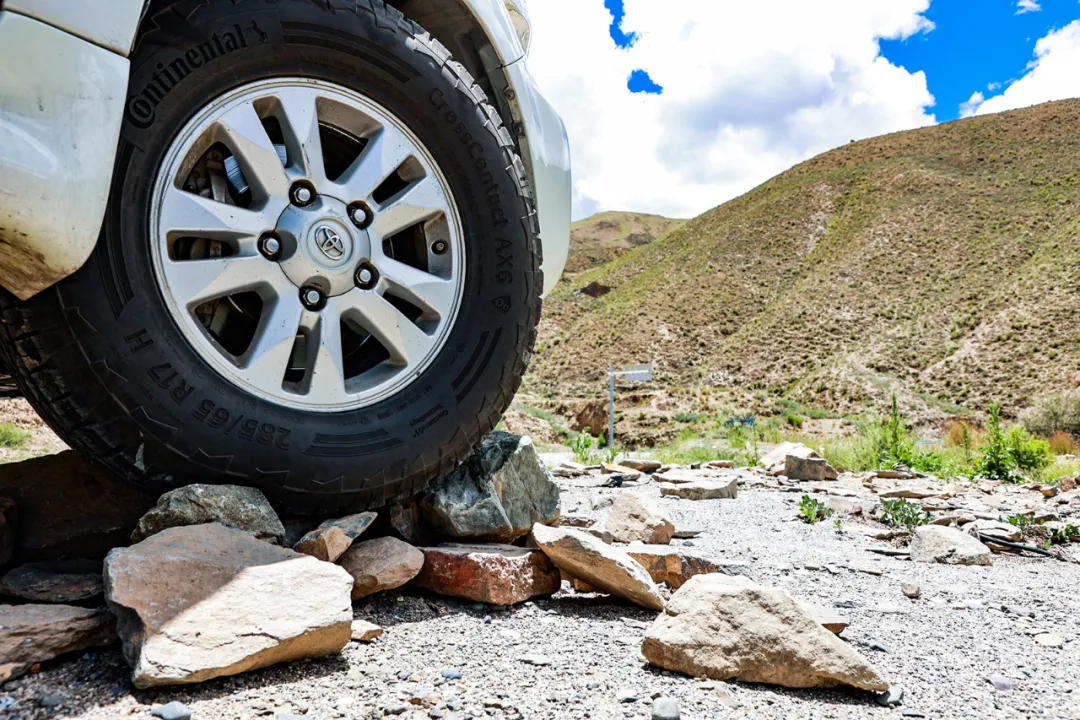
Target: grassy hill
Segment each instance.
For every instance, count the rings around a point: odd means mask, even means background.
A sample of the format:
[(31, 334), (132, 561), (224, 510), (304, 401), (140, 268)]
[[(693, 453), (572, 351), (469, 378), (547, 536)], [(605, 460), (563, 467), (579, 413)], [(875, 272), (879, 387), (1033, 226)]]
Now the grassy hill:
[(572, 224), (571, 244), (566, 271), (570, 273), (578, 273), (614, 260), (632, 249), (652, 242), (684, 224), (686, 220), (674, 220), (654, 215), (624, 212), (604, 212)]
[[(547, 301), (538, 350), (526, 382), (529, 391), (550, 398), (602, 392), (607, 363), (656, 362), (660, 387), (716, 390), (746, 402), (785, 402), (848, 413), (883, 407), (896, 390), (907, 407), (936, 416), (983, 410), (994, 400), (1012, 415), (1040, 394), (1075, 388), (1080, 376), (1080, 101), (1066, 101), (866, 140), (818, 156), (651, 242), (564, 281)], [(575, 291), (594, 280), (614, 289), (596, 299)]]

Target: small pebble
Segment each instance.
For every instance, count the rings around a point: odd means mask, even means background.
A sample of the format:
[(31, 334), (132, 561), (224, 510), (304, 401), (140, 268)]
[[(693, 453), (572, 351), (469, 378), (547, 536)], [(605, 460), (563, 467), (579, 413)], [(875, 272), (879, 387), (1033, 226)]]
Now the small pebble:
[(172, 701), (151, 711), (151, 715), (162, 720), (190, 720), (192, 713), (184, 704), (178, 701)]
[(877, 695), (876, 700), (879, 705), (886, 707), (890, 707), (902, 704), (904, 691), (902, 686), (898, 685), (890, 685), (888, 690)]
[(640, 699), (638, 695), (634, 690), (627, 688), (622, 688), (617, 692), (616, 697), (619, 703), (631, 703), (636, 702)]
[(904, 582), (901, 586), (902, 593), (907, 597), (913, 599), (917, 599), (921, 597), (921, 589), (918, 584), (910, 582)]
[(58, 706), (64, 703), (66, 699), (64, 696), (58, 695), (45, 695), (38, 698), (38, 704), (43, 707), (49, 708)]
[(460, 670), (453, 668), (445, 668), (440, 671), (441, 676), (445, 679), (450, 680), (456, 680), (462, 678), (462, 674)]
[(1018, 683), (1015, 679), (999, 674), (989, 676), (988, 680), (998, 692), (1004, 693), (1014, 691)]
[(680, 713), (678, 704), (674, 699), (667, 697), (661, 697), (656, 699), (651, 708), (652, 720), (680, 720)]

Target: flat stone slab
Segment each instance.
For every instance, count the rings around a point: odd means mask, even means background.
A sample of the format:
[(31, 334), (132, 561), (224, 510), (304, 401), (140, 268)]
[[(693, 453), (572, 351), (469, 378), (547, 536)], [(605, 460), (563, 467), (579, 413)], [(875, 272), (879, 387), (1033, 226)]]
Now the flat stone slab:
[(738, 492), (737, 478), (733, 477), (725, 480), (701, 480), (679, 484), (661, 483), (659, 487), (662, 496), (692, 500), (727, 499), (736, 499)]
[(437, 593), (497, 605), (514, 605), (540, 595), (549, 595), (558, 591), (561, 585), (560, 572), (542, 551), (510, 545), (450, 544), (421, 549), (425, 558), (422, 570), (413, 582), (414, 585)]

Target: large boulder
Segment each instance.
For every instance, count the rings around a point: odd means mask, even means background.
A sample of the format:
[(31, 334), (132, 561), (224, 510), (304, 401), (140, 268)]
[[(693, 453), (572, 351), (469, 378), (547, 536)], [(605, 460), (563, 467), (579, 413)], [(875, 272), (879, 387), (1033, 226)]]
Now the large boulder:
[(327, 562), (335, 562), (352, 544), (356, 539), (367, 530), (377, 517), (375, 512), (365, 512), (338, 519), (327, 520), (311, 531), (305, 534), (294, 546), (294, 550), (307, 554)]
[(645, 543), (663, 545), (669, 543), (676, 528), (666, 513), (662, 512), (656, 504), (649, 499), (635, 493), (623, 493), (618, 496), (601, 528), (607, 530), (615, 541), (627, 543), (637, 541)]
[(128, 544), (130, 535), (141, 515), (154, 504), (154, 496), (112, 477), (71, 451), (14, 463), (0, 465), (0, 497), (10, 498), (17, 507), (19, 517), (13, 557), (14, 562), (31, 562), (82, 557), (101, 560), (111, 548)]
[(917, 529), (909, 547), (910, 556), (913, 561), (928, 563), (939, 563), (959, 565), (992, 565), (992, 552), (978, 540), (965, 532), (955, 528), (936, 525), (925, 525)]
[(67, 653), (110, 644), (116, 641), (115, 620), (109, 613), (102, 609), (90, 609), (65, 605), (48, 605), (25, 604), (21, 605), (0, 605), (0, 663), (33, 663), (46, 661)]
[(384, 537), (356, 543), (341, 556), (339, 563), (350, 575), (353, 579), (351, 594), (353, 600), (402, 586), (417, 576), (424, 564), (424, 554), (416, 548), (402, 541), (392, 537)]
[(261, 491), (257, 489), (243, 486), (194, 484), (176, 489), (161, 495), (156, 505), (141, 518), (131, 536), (131, 541), (136, 543), (168, 528), (216, 523), (244, 531), (262, 540), (281, 544), (285, 537), (285, 527)]
[(473, 545), (449, 543), (434, 548), (422, 548), (425, 558), (421, 572), (414, 580), (414, 585), (437, 593), (497, 605), (513, 605), (540, 595), (549, 595), (559, 591), (561, 584), (561, 575), (543, 551), (509, 545)]
[(718, 478), (711, 480), (700, 480), (678, 484), (664, 483), (659, 484), (661, 495), (667, 497), (677, 497), (690, 500), (728, 499), (736, 499), (738, 494), (737, 476), (726, 478)]
[(783, 590), (758, 585), (745, 578), (714, 574), (692, 577), (669, 601), (665, 610), (647, 631), (641, 653), (653, 665), (694, 677), (774, 684), (796, 688), (850, 686), (864, 690), (884, 691), (889, 685), (861, 655), (821, 625)]
[(552, 528), (538, 523), (533, 529), (531, 537), (535, 545), (547, 555), (559, 569), (601, 591), (609, 593), (654, 610), (661, 610), (664, 606), (664, 601), (648, 573), (623, 550), (606, 544), (601, 540), (582, 531), (568, 528)]
[(103, 591), (102, 562), (83, 559), (30, 563), (14, 568), (5, 575), (0, 583), (0, 593), (32, 602), (61, 603), (74, 603), (89, 600), (101, 595)]
[(726, 572), (724, 567), (709, 559), (691, 554), (679, 548), (666, 545), (632, 545), (626, 548), (627, 554), (644, 567), (654, 582), (667, 584), (670, 589), (678, 589), (692, 577), (697, 575)]
[(352, 578), (338, 566), (258, 540), (249, 533), (215, 523), (166, 529), (133, 546), (112, 551), (105, 560), (106, 595), (110, 608), (118, 619), (118, 630), (136, 687), (194, 683), (287, 661), (337, 654), (350, 640), (352, 615), (350, 596)]
[(436, 482), (417, 499), (422, 521), (442, 539), (466, 538), (495, 542), (511, 542), (526, 535), (535, 522), (549, 523), (557, 520), (559, 512), (559, 491), (551, 475), (538, 456), (531, 439), (497, 431), (486, 437), (465, 463)]

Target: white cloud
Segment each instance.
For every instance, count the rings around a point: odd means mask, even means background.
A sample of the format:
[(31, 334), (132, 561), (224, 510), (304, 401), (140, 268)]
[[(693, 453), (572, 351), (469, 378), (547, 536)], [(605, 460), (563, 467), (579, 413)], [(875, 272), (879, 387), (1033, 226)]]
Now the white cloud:
[[(530, 68), (567, 123), (573, 147), (576, 217), (605, 209), (625, 209), (691, 217), (738, 195), (806, 158), (856, 139), (934, 123), (931, 98), (923, 72), (911, 73), (888, 62), (879, 52), (879, 39), (907, 37), (933, 28), (923, 15), (930, 0), (758, 0), (752, 3), (730, 3), (713, 0), (625, 0), (624, 30), (641, 36), (631, 49), (617, 49), (608, 34), (611, 18), (601, 0), (546, 0), (530, 4), (535, 27)], [(665, 90), (662, 95), (631, 94), (625, 86), (630, 72), (641, 67)]]
[(968, 100), (960, 105), (960, 117), (965, 118), (970, 117), (976, 114), (979, 108), (985, 101), (985, 95), (981, 92), (976, 90)]
[(1038, 12), (1042, 10), (1038, 0), (1018, 0), (1016, 13), (1017, 15), (1032, 12)]
[[(1076, 97), (1080, 96), (1080, 73), (1076, 72), (1080, 64), (1080, 19), (1051, 32), (1037, 41), (1035, 48), (1035, 60), (1028, 64), (1025, 75), (1013, 82), (1001, 93), (982, 100), (981, 93), (976, 93), (962, 108), (962, 116), (980, 115), (1025, 107), (1045, 102)], [(975, 105), (969, 106), (977, 94), (981, 98)]]

